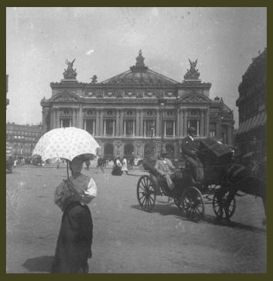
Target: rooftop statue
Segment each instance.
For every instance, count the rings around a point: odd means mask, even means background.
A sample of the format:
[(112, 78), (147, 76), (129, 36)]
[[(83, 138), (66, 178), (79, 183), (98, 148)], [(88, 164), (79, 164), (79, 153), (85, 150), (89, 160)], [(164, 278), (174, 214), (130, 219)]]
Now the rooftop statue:
[(75, 61), (75, 57), (71, 63), (67, 58), (65, 62), (67, 65), (67, 69), (65, 69), (63, 74), (65, 79), (75, 79), (77, 75), (76, 69), (73, 69), (73, 65)]
[(97, 83), (97, 76), (95, 75), (93, 75), (91, 79), (91, 83), (93, 84)]
[(136, 64), (133, 66), (129, 68), (134, 72), (146, 72), (148, 68), (148, 67), (145, 66), (144, 61), (144, 57), (142, 55), (142, 50), (139, 50), (139, 53), (137, 57), (136, 58)]
[(199, 79), (200, 73), (199, 73), (197, 68), (196, 70), (197, 62), (199, 60), (192, 61), (189, 58), (190, 68), (191, 69), (187, 69), (187, 73), (184, 76), (184, 77), (187, 81), (188, 79), (191, 80), (197, 80)]

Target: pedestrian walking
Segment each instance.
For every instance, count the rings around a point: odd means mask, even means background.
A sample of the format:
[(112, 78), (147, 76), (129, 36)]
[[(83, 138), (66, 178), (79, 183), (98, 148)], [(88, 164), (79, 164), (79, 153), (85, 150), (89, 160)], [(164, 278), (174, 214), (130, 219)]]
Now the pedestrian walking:
[(54, 261), (52, 267), (52, 273), (88, 273), (88, 259), (92, 257), (93, 226), (92, 217), (90, 210), (87, 205), (92, 199), (96, 197), (97, 191), (97, 187), (95, 181), (90, 177), (82, 174), (83, 161), (82, 157), (75, 157), (69, 164), (70, 169), (72, 174), (68, 180), (64, 181), (56, 188), (55, 197), (55, 203), (60, 207), (63, 212), (61, 225), (56, 247)]
[(104, 172), (104, 168), (103, 165), (104, 167), (104, 162), (102, 158), (100, 156), (97, 160), (97, 169), (100, 169), (103, 174)]
[(60, 159), (58, 157), (57, 161), (57, 165), (56, 168), (59, 169), (60, 167)]
[(122, 164), (119, 157), (114, 160), (114, 164), (111, 174), (117, 176), (121, 176), (122, 174)]
[(126, 174), (127, 176), (128, 174), (128, 170), (127, 161), (126, 157), (123, 157), (122, 162), (122, 169), (121, 167), (122, 172)]
[[(37, 155), (41, 157), (42, 161), (46, 161), (50, 159), (61, 158), (67, 160), (67, 179), (62, 181), (55, 190), (55, 203), (60, 207), (63, 212), (61, 224), (56, 247), (54, 260), (52, 266), (51, 273), (88, 273), (88, 260), (92, 255), (93, 225), (91, 213), (87, 205), (97, 195), (97, 187), (95, 181), (89, 176), (81, 174), (83, 163), (86, 159), (90, 159), (96, 155), (99, 145), (92, 135), (82, 129), (71, 127), (53, 129), (46, 133), (40, 138), (33, 151), (33, 156)], [(69, 174), (69, 168), (71, 172), (71, 177)]]

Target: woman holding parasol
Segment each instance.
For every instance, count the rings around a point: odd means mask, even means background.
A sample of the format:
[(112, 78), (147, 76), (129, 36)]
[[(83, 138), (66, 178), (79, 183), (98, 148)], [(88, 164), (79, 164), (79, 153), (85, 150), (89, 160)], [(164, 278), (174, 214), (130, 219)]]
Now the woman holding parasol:
[[(93, 237), (93, 225), (91, 212), (87, 205), (92, 199), (96, 197), (97, 191), (97, 187), (93, 178), (82, 174), (81, 171), (83, 166), (83, 162), (95, 155), (96, 151), (99, 146), (93, 137), (87, 131), (71, 127), (51, 130), (41, 137), (32, 153), (40, 155), (43, 160), (55, 158), (67, 159), (67, 179), (62, 181), (57, 187), (55, 193), (55, 203), (60, 207), (63, 212), (61, 225), (57, 242), (54, 261), (52, 267), (52, 273), (88, 273), (88, 260), (92, 255), (91, 249)], [(69, 176), (69, 168), (71, 172), (71, 176)]]

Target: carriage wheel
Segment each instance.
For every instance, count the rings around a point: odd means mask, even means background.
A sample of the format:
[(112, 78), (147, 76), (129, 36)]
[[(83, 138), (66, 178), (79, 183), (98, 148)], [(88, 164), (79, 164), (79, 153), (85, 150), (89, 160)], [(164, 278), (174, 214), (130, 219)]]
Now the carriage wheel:
[(235, 211), (236, 207), (236, 202), (234, 194), (233, 194), (228, 190), (220, 188), (221, 189), (216, 190), (215, 195), (214, 193), (212, 205), (213, 205), (213, 210), (217, 218), (223, 218), (228, 219), (232, 217)]
[(150, 211), (154, 208), (156, 196), (156, 194), (153, 181), (151, 179), (148, 175), (143, 175), (145, 176), (141, 176), (137, 184), (137, 198), (140, 205), (142, 209), (146, 211)]
[(181, 207), (184, 215), (188, 218), (195, 221), (199, 221), (204, 215), (204, 204), (201, 192), (196, 188), (194, 187), (187, 187), (183, 193), (181, 197)]
[(175, 196), (173, 199), (174, 199), (174, 203), (181, 211), (182, 209), (181, 202), (181, 198), (179, 198)]

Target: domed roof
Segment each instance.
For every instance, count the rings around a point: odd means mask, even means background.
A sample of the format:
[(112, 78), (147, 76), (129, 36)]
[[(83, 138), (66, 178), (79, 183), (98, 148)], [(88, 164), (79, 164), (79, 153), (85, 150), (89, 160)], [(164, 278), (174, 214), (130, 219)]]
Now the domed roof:
[(131, 69), (127, 71), (101, 82), (103, 84), (112, 84), (125, 85), (129, 84), (130, 85), (153, 86), (164, 85), (173, 86), (177, 84), (178, 82), (161, 74), (149, 69), (144, 63), (144, 58), (142, 55), (142, 53), (140, 49), (138, 57), (136, 59), (136, 64), (133, 66), (129, 68)]

